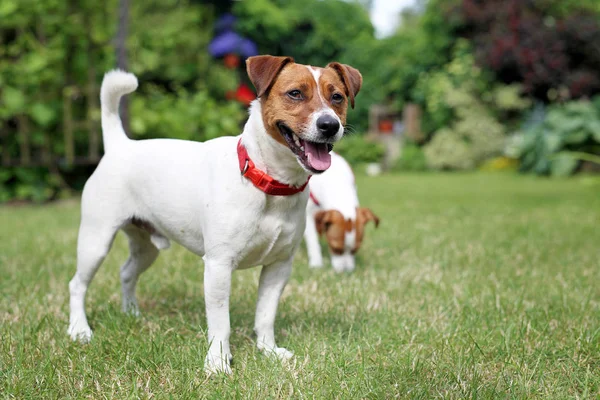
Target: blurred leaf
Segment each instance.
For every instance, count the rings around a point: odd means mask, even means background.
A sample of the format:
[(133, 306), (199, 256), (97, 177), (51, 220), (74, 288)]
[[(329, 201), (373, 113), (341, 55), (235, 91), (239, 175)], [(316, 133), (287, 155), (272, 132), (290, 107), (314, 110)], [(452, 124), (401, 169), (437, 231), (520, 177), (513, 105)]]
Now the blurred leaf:
[(42, 126), (47, 126), (54, 122), (56, 118), (56, 113), (54, 109), (48, 105), (43, 103), (36, 103), (30, 108), (29, 113), (33, 120), (38, 124)]
[(17, 88), (5, 86), (2, 92), (4, 105), (9, 112), (16, 113), (21, 113), (25, 106), (26, 100), (25, 96), (23, 92)]
[(550, 164), (551, 175), (555, 177), (565, 177), (571, 175), (577, 167), (578, 163), (577, 159), (570, 156), (567, 154), (559, 153), (553, 157)]
[(2, 0), (0, 3), (0, 18), (6, 18), (10, 16), (10, 14), (14, 13), (18, 8), (17, 2), (12, 0)]
[(586, 141), (589, 136), (589, 135), (588, 131), (581, 129), (579, 130), (570, 132), (562, 137), (565, 139), (563, 139), (566, 144), (580, 144)]
[(592, 136), (596, 142), (600, 143), (600, 120), (592, 120), (594, 121), (589, 121), (587, 125), (588, 128), (592, 134)]
[(10, 170), (6, 169), (0, 169), (0, 183), (4, 183), (8, 181), (12, 176)]
[(557, 109), (548, 113), (546, 124), (554, 130), (560, 133), (565, 134), (581, 128), (585, 125), (585, 121), (582, 117), (574, 117), (568, 118), (562, 110)]
[(31, 74), (37, 74), (42, 70), (47, 67), (48, 63), (47, 59), (43, 53), (38, 51), (39, 52), (34, 52), (29, 54), (25, 63), (26, 69), (26, 73)]
[(553, 153), (560, 149), (560, 148), (562, 144), (562, 138), (561, 136), (557, 134), (553, 134), (549, 133), (544, 136), (544, 140), (546, 144), (546, 147), (550, 153)]

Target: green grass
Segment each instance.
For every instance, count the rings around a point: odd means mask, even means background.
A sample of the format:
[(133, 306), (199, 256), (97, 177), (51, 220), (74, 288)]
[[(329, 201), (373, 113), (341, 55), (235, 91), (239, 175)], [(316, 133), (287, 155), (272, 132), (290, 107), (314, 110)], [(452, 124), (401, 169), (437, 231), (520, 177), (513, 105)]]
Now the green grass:
[(424, 174), (358, 178), (362, 204), (370, 207), (383, 219), (379, 230), (369, 227), (355, 274), (337, 275), (331, 269), (309, 270), (303, 248), (296, 258), (294, 273), (281, 301), (276, 328), (279, 344), (296, 352), (295, 362), (285, 366), (268, 360), (255, 350), (252, 334), (258, 268), (235, 273), (231, 301), (233, 376), (207, 379), (202, 369), (206, 345), (201, 260), (178, 246), (164, 252), (140, 281), (138, 295), (143, 316), (138, 319), (120, 313), (119, 266), (127, 257), (126, 241), (120, 235), (88, 294), (88, 316), (95, 335), (90, 345), (73, 344), (67, 337), (68, 282), (74, 271), (79, 210), (76, 200), (47, 206), (0, 207), (0, 396), (7, 398), (342, 398), (598, 398), (600, 391), (600, 183), (587, 177), (562, 181), (501, 174)]

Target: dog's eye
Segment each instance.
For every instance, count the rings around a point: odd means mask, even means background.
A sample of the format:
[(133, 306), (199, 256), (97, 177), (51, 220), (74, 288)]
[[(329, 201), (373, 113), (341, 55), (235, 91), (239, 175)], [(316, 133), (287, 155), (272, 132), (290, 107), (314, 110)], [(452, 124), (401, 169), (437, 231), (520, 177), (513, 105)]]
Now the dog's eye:
[(291, 99), (298, 100), (302, 100), (302, 92), (299, 90), (292, 90), (287, 93), (287, 94)]
[(338, 93), (334, 93), (331, 98), (332, 103), (340, 104), (343, 100), (343, 96), (342, 95)]

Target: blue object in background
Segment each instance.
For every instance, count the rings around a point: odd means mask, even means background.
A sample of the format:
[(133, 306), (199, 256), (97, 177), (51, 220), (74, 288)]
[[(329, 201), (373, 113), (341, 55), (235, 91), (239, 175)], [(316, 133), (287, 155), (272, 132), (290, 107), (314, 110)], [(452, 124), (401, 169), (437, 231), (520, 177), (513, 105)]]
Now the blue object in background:
[(220, 17), (215, 26), (216, 35), (209, 45), (209, 53), (216, 58), (222, 57), (228, 54), (237, 54), (244, 58), (256, 55), (258, 55), (258, 49), (255, 43), (249, 39), (243, 37), (235, 32), (234, 33), (234, 28), (236, 17), (230, 14), (226, 14)]

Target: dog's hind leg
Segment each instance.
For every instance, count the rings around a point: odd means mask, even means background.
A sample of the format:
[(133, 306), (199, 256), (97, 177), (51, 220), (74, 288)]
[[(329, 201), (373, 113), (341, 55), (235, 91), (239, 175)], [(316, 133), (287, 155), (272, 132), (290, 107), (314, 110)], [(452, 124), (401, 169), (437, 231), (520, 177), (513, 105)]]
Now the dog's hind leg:
[(149, 233), (132, 225), (128, 225), (122, 229), (128, 235), (130, 250), (130, 255), (128, 259), (121, 268), (120, 273), (122, 288), (122, 307), (124, 312), (128, 312), (137, 315), (139, 314), (139, 310), (135, 292), (138, 278), (157, 258), (159, 251), (152, 241)]
[(79, 232), (77, 248), (77, 271), (69, 284), (70, 294), (70, 320), (68, 332), (72, 339), (86, 342), (91, 339), (92, 333), (88, 323), (85, 311), (85, 298), (88, 287), (98, 269), (111, 247), (118, 226), (111, 226), (105, 223), (101, 223), (97, 219), (87, 218), (83, 217)]

